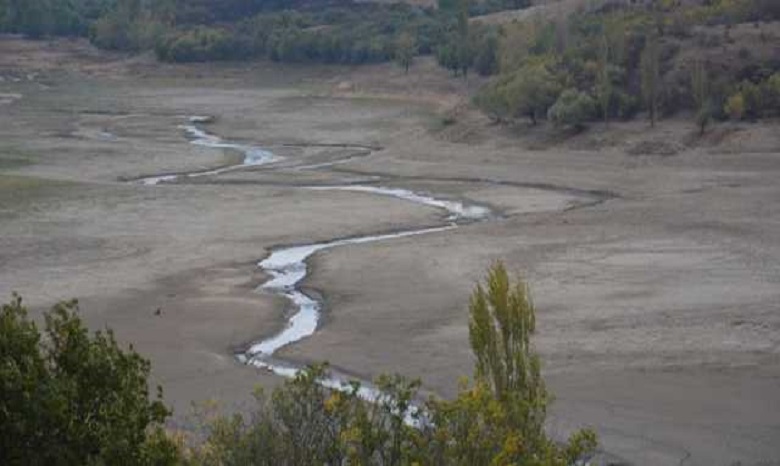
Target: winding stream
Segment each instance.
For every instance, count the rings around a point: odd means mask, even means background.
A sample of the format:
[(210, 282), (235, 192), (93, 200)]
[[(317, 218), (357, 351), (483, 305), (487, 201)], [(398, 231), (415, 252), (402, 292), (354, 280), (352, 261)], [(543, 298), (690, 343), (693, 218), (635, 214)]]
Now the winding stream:
[(174, 181), (180, 178), (192, 178), (217, 175), (253, 166), (258, 166), (280, 161), (284, 158), (258, 147), (226, 142), (219, 137), (208, 133), (197, 127), (194, 123), (209, 121), (202, 117), (190, 117), (190, 125), (182, 125), (178, 127), (184, 131), (191, 137), (190, 144), (217, 149), (228, 149), (240, 151), (244, 156), (242, 162), (238, 164), (229, 165), (214, 169), (177, 174), (167, 174), (142, 178), (140, 182), (146, 185), (156, 185), (161, 183)]
[[(359, 185), (337, 185), (333, 186), (311, 186), (300, 188), (311, 190), (334, 190), (367, 193), (390, 197), (443, 210), (447, 214), (446, 221), (440, 226), (346, 238), (311, 244), (283, 247), (272, 251), (268, 257), (257, 264), (259, 268), (272, 277), (257, 290), (285, 297), (292, 304), (293, 309), (284, 329), (275, 335), (252, 344), (236, 356), (242, 363), (267, 370), (284, 377), (294, 377), (301, 368), (294, 363), (282, 360), (274, 356), (280, 349), (309, 337), (316, 332), (322, 316), (322, 302), (304, 292), (299, 286), (308, 274), (307, 260), (318, 252), (338, 247), (384, 241), (451, 230), (462, 224), (489, 219), (494, 214), (488, 207), (459, 201), (447, 200), (405, 189), (379, 186)], [(258, 147), (226, 142), (217, 136), (208, 133), (194, 124), (209, 122), (208, 117), (190, 117), (190, 124), (179, 127), (191, 137), (191, 144), (212, 148), (239, 150), (245, 155), (242, 163), (209, 170), (153, 176), (136, 180), (145, 185), (153, 185), (185, 178), (212, 176), (248, 167), (264, 165), (281, 160), (279, 156)], [(328, 379), (320, 381), (328, 388), (341, 389), (355, 378), (331, 369)], [(367, 400), (375, 400), (380, 394), (371, 384), (363, 381), (358, 394)], [(321, 168), (338, 162), (299, 166), (298, 169)]]

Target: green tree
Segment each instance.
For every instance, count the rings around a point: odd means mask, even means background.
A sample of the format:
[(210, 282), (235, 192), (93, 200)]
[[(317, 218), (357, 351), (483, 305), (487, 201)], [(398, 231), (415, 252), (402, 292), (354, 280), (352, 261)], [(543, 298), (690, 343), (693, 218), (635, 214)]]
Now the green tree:
[(506, 95), (506, 83), (499, 80), (483, 87), (475, 97), (474, 102), (493, 122), (502, 123), (510, 116), (510, 110)]
[(0, 31), (6, 31), (9, 29), (9, 25), (11, 20), (11, 15), (10, 0), (0, 0)]
[(661, 90), (660, 64), (660, 60), (658, 39), (654, 36), (648, 36), (640, 58), (641, 78), (641, 88), (643, 99), (651, 121), (651, 126), (654, 126), (656, 121), (658, 108), (658, 103)]
[(541, 435), (549, 397), (540, 370), (540, 361), (531, 344), (531, 339), (536, 327), (535, 311), (528, 287), (523, 282), (511, 283), (504, 265), (498, 262), (489, 271), (485, 287), (478, 285), (472, 295), (470, 305), (469, 340), (475, 359), (475, 380), (489, 388), (498, 400), (511, 410), (509, 415), (525, 435), (535, 438)]
[(52, 20), (51, 13), (52, 9), (49, 0), (12, 0), (11, 8), (14, 13), (12, 18), (14, 31), (24, 34), (29, 37), (34, 38), (39, 38), (50, 33)]
[(478, 42), (478, 46), (475, 54), (474, 63), (475, 68), (478, 73), (483, 76), (487, 76), (492, 75), (498, 72), (498, 46), (499, 42), (497, 33), (489, 32), (482, 35)]
[(545, 116), (549, 107), (555, 102), (559, 89), (555, 78), (544, 64), (535, 63), (526, 65), (517, 71), (512, 80), (506, 84), (505, 93), (510, 115), (514, 117), (527, 116), (533, 125), (537, 124), (538, 119)]
[(160, 429), (169, 412), (160, 400), (162, 394), (158, 388), (158, 400), (150, 400), (147, 382), (151, 365), (131, 348), (126, 351), (120, 348), (110, 330), (89, 335), (76, 313), (78, 309), (75, 301), (58, 304), (45, 315), (45, 339), (30, 319), (20, 297), (14, 296), (11, 302), (2, 306), (0, 313), (0, 463), (5, 465), (82, 464), (114, 464), (118, 465), (171, 464), (177, 456), (177, 450)]
[(459, 0), (438, 0), (437, 3), (438, 9), (442, 11), (449, 12), (455, 11), (459, 3)]
[(548, 112), (548, 118), (555, 124), (561, 126), (570, 126), (579, 130), (583, 129), (586, 122), (593, 118), (596, 112), (596, 105), (594, 101), (588, 94), (580, 92), (575, 89), (567, 89), (560, 95), (558, 99)]
[(610, 74), (609, 49), (609, 44), (606, 35), (602, 35), (600, 41), (598, 61), (598, 66), (596, 84), (596, 93), (598, 97), (599, 105), (605, 124), (608, 122), (610, 106), (613, 92)]
[(408, 33), (402, 33), (399, 37), (396, 44), (396, 59), (400, 66), (404, 68), (405, 73), (408, 73), (410, 67), (417, 52), (417, 48), (414, 37)]
[(465, 80), (468, 76), (468, 72), (474, 62), (474, 49), (469, 38), (459, 38), (455, 50), (456, 60), (458, 69), (461, 73)]
[(770, 76), (762, 86), (764, 104), (768, 114), (770, 115), (780, 115), (780, 72), (775, 72)]
[(700, 130), (700, 136), (704, 134), (706, 127), (710, 122), (712, 117), (712, 105), (709, 88), (709, 82), (705, 64), (700, 60), (695, 60), (691, 75), (691, 88), (696, 108), (696, 120)]
[(455, 44), (454, 48), (458, 67), (464, 78), (467, 78), (469, 70), (473, 63), (475, 54), (473, 44), (473, 40), (468, 19), (470, 0), (457, 0), (457, 29), (454, 38)]
[(473, 387), (463, 385), (457, 398), (452, 401), (432, 401), (428, 410), (432, 419), (423, 428), (429, 457), (420, 464), (483, 465), (508, 464), (526, 466), (562, 466), (581, 463), (595, 449), (596, 434), (589, 430), (577, 431), (566, 444), (560, 445), (546, 437), (543, 427), (550, 398), (541, 375), (541, 364), (531, 340), (536, 328), (535, 310), (528, 286), (520, 280), (512, 282), (503, 264), (497, 263), (490, 270), (484, 285), (478, 285), (472, 295), (469, 308), (469, 339), (475, 359), (475, 383)]
[(741, 120), (745, 113), (745, 104), (744, 99), (741, 93), (737, 92), (729, 97), (726, 102), (724, 106), (724, 111), (731, 119), (736, 120)]

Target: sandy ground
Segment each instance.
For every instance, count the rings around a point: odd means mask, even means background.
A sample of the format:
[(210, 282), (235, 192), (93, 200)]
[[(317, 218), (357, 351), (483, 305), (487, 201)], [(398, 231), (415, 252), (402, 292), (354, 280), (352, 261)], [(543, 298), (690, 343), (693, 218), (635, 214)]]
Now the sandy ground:
[[(315, 337), (283, 350), (283, 355), (299, 362), (323, 360), (366, 379), (390, 371), (422, 378), (427, 389), (450, 396), (459, 376), (471, 373), (466, 304), (471, 289), (491, 262), (500, 258), (531, 283), (538, 309), (538, 344), (551, 390), (557, 395), (548, 427), (557, 436), (582, 426), (596, 427), (609, 460), (637, 464), (780, 464), (780, 186), (780, 133), (776, 122), (719, 126), (699, 140), (691, 123), (665, 121), (651, 131), (644, 122), (598, 126), (579, 136), (563, 136), (548, 129), (497, 128), (459, 104), (474, 84), (453, 80), (423, 60), (407, 77), (390, 65), (357, 69), (280, 67), (271, 64), (160, 66), (143, 57), (101, 56), (77, 43), (29, 43), (5, 38), (0, 43), (0, 97), (0, 124), (0, 296), (19, 291), (36, 311), (64, 298), (80, 297), (84, 319), (96, 329), (107, 325), (153, 360), (154, 377), (175, 409), (175, 424), (187, 426), (188, 404), (215, 397), (230, 409), (246, 409), (253, 386), (278, 384), (276, 377), (241, 366), (231, 357), (233, 350), (283, 326), (286, 303), (253, 291), (264, 280), (254, 265), (274, 246), (438, 224), (445, 215), (437, 210), (370, 194), (304, 190), (300, 186), (382, 178), (381, 184), (490, 204), (503, 217), (437, 234), (327, 250), (313, 257), (305, 288), (324, 296), (326, 319)], [(287, 158), (276, 166), (247, 170), (175, 185), (146, 186), (120, 181), (144, 175), (203, 169), (233, 162), (239, 155), (190, 145), (179, 126), (190, 114), (217, 116), (209, 130), (229, 140), (265, 146)], [(357, 154), (351, 162), (315, 170), (296, 168)], [(324, 147), (323, 143), (382, 147), (368, 155), (355, 148)], [(457, 109), (457, 124), (442, 126), (440, 114)], [(402, 99), (404, 79), (415, 85), (413, 100)]]

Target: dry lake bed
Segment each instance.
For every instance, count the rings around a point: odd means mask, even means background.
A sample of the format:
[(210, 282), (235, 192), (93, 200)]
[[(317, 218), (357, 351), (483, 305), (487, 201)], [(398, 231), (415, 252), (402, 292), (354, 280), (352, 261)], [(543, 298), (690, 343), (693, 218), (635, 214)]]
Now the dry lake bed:
[[(596, 125), (584, 134), (562, 136), (547, 128), (499, 128), (461, 104), (475, 84), (454, 80), (425, 60), (407, 75), (390, 65), (361, 68), (309, 68), (269, 64), (170, 66), (149, 59), (99, 54), (80, 42), (32, 43), (4, 38), (0, 50), (0, 297), (18, 291), (37, 313), (61, 299), (79, 298), (84, 319), (95, 329), (108, 326), (152, 361), (154, 378), (175, 410), (174, 425), (187, 426), (190, 403), (216, 398), (227, 410), (250, 410), (253, 386), (273, 386), (283, 379), (266, 369), (241, 364), (236, 353), (292, 367), (327, 359), (338, 373), (367, 380), (394, 371), (422, 379), (426, 391), (452, 396), (459, 377), (472, 373), (466, 317), (469, 293), (491, 263), (500, 259), (530, 284), (537, 308), (537, 345), (555, 402), (549, 417), (549, 432), (561, 436), (582, 425), (596, 428), (608, 461), (642, 464), (780, 464), (780, 127), (777, 122), (717, 126), (700, 140), (687, 119), (664, 121), (653, 130), (643, 122)], [(277, 250), (319, 244), (305, 259), (308, 268), (285, 288), (262, 287), (280, 271), (257, 265)], [(313, 321), (266, 357), (250, 348), (282, 331), (297, 308), (285, 295), (294, 291), (317, 303)]]

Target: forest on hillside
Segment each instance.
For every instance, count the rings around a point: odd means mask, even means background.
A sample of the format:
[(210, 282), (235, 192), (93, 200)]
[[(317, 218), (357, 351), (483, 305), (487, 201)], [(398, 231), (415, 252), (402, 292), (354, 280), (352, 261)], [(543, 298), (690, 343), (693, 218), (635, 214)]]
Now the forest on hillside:
[(495, 121), (503, 123), (526, 120), (533, 125), (546, 118), (559, 126), (580, 129), (592, 120), (630, 119), (642, 111), (653, 125), (659, 118), (683, 112), (691, 113), (702, 134), (713, 120), (766, 118), (780, 116), (780, 53), (776, 45), (780, 39), (780, 3), (767, 0), (713, 0), (709, 1), (660, 1), (633, 5), (620, 2), (605, 3), (598, 8), (569, 15), (560, 14), (502, 25), (497, 53), (497, 76), (476, 96), (476, 103)]
[(527, 6), (527, 0), (489, 0), (471, 3), (442, 0), (436, 9), (418, 7), (401, 3), (388, 4), (360, 3), (349, 0), (304, 1), (260, 0), (163, 0), (153, 2), (142, 0), (0, 0), (0, 31), (23, 34), (34, 38), (56, 35), (89, 37), (94, 44), (105, 49), (132, 51), (154, 50), (160, 59), (178, 62), (259, 58), (293, 62), (358, 63), (386, 61), (396, 57), (399, 46), (408, 43), (414, 54), (431, 54), (455, 26), (454, 11), (466, 7), (468, 16)]
[(264, 59), (283, 62), (361, 64), (395, 60), (408, 72), (417, 55), (434, 55), (441, 66), (466, 79), (471, 70), (492, 78), (474, 101), (493, 121), (503, 124), (549, 120), (558, 126), (580, 130), (589, 122), (631, 118), (642, 112), (651, 121), (683, 111), (691, 113), (702, 134), (713, 120), (766, 118), (780, 115), (780, 58), (776, 44), (780, 37), (780, 2), (773, 0), (660, 0), (649, 2), (606, 1), (592, 2), (578, 10), (534, 15), (528, 19), (497, 24), (480, 21), (480, 14), (528, 7), (531, 0), (439, 0), (437, 8), (424, 8), (404, 3), (358, 3), (351, 0), (158, 0), (0, 0), (0, 31), (23, 34), (35, 38), (55, 35), (86, 36), (99, 48), (132, 52), (153, 51), (159, 60), (175, 62)]

